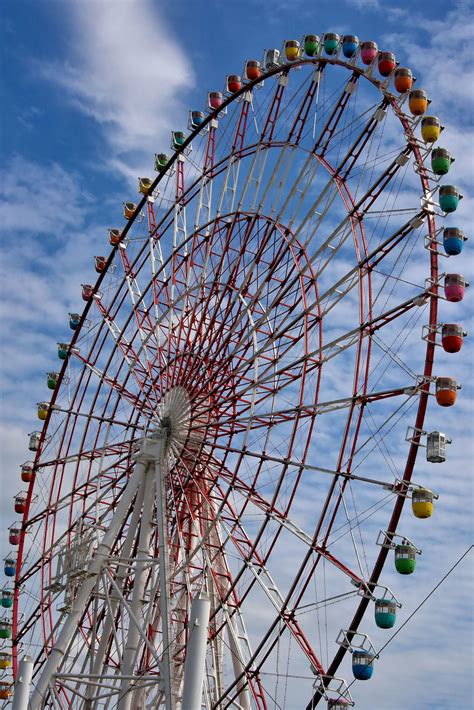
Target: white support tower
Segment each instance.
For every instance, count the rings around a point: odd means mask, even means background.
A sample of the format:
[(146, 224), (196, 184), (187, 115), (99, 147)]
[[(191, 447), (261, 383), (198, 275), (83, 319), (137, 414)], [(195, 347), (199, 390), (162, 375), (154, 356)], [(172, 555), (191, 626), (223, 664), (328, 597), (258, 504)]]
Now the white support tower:
[(25, 655), (19, 662), (18, 677), (16, 681), (12, 706), (12, 710), (28, 710), (29, 693), (33, 671), (33, 660), (29, 655)]
[(189, 631), (188, 645), (185, 664), (184, 675), (182, 710), (201, 710), (202, 703), (203, 681), (205, 669), (206, 651), (210, 610), (211, 605), (209, 596), (202, 590), (192, 601)]

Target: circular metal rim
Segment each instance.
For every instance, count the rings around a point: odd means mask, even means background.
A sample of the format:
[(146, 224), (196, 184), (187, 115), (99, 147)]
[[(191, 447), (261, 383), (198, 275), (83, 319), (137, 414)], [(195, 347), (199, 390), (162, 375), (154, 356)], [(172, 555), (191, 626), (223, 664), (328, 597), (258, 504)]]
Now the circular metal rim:
[[(429, 188), (427, 176), (416, 139), (414, 137), (410, 121), (406, 115), (401, 112), (396, 104), (396, 97), (383, 86), (383, 82), (367, 75), (365, 67), (357, 67), (353, 64), (336, 58), (319, 56), (314, 58), (301, 60), (276, 67), (269, 71), (263, 72), (259, 78), (251, 82), (244, 83), (241, 89), (225, 99), (221, 107), (208, 115), (200, 126), (191, 133), (183, 144), (174, 154), (168, 163), (167, 170), (171, 168), (180, 153), (184, 151), (201, 131), (205, 130), (210, 121), (232, 102), (237, 100), (244, 92), (250, 90), (262, 81), (278, 74), (285, 74), (296, 67), (304, 64), (341, 66), (355, 73), (362, 75), (380, 90), (397, 114), (404, 129), (418, 166), (422, 187), (427, 192)], [(421, 392), (415, 424), (417, 429), (422, 429), (429, 393), (429, 383), (432, 373), (434, 350), (434, 338), (429, 337), (427, 341), (423, 376), (425, 381), (421, 388)], [(434, 249), (430, 254), (430, 265), (432, 286), (430, 300), (429, 322), (431, 326), (437, 323), (437, 253)], [(408, 454), (403, 478), (403, 482), (410, 482), (419, 443), (414, 439)], [(388, 530), (395, 532), (403, 508), (404, 498), (398, 497), (393, 511)], [(370, 581), (376, 584), (387, 554), (387, 550), (382, 547)], [(73, 347), (79, 336), (93, 299), (84, 307), (79, 325), (75, 331), (70, 345)], [(356, 630), (369, 601), (362, 599), (350, 628)], [(117, 250), (117, 246), (112, 249), (104, 271), (99, 275), (94, 288), (96, 294)], [(127, 233), (146, 201), (145, 195), (138, 206), (134, 217), (127, 223), (122, 231), (121, 240), (125, 238)], [(342, 648), (328, 671), (328, 676), (334, 675), (346, 650)], [(23, 552), (24, 534), (22, 534), (18, 551), (17, 566), (17, 580), (21, 577), (20, 572)], [(27, 507), (23, 519), (23, 524), (27, 521), (29, 508), (34, 486), (34, 477), (28, 489)], [(48, 415), (42, 434), (39, 450), (35, 458), (35, 469), (38, 464), (41, 451), (41, 445), (47, 434)], [(432, 237), (435, 233), (434, 215), (427, 213), (429, 233)], [(53, 394), (52, 405), (55, 400), (57, 392), (65, 374), (67, 363), (66, 359), (61, 370), (58, 386)], [(167, 171), (158, 174), (154, 181), (151, 190), (155, 189)], [(15, 589), (15, 610), (18, 602), (18, 587)], [(318, 701), (317, 697), (307, 708), (315, 707)], [(17, 626), (17, 619), (15, 615), (15, 630)]]

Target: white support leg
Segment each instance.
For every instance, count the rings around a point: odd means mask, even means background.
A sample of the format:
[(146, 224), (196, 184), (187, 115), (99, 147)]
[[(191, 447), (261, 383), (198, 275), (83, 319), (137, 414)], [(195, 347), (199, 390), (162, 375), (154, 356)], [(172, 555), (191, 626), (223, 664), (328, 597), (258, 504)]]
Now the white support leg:
[[(92, 663), (91, 675), (99, 676), (104, 673), (104, 664), (111, 635), (113, 632), (115, 615), (119, 602), (119, 597), (115, 594), (110, 603), (110, 608), (100, 633), (100, 641), (98, 647), (93, 656)], [(122, 558), (130, 558), (141, 514), (144, 494), (144, 486), (142, 483), (139, 488), (133, 512), (129, 522), (129, 527), (121, 553)], [(124, 581), (128, 574), (128, 568), (124, 565), (120, 565), (115, 579), (119, 587), (123, 586)], [(86, 693), (89, 704), (85, 706), (89, 710), (94, 707), (94, 698), (96, 694), (95, 686), (90, 685)]]
[(27, 710), (28, 706), (30, 688), (33, 671), (33, 660), (29, 655), (25, 655), (19, 662), (18, 676), (16, 681), (12, 706), (12, 710)]
[[(228, 641), (235, 679), (242, 677), (238, 684), (239, 696), (239, 701), (241, 710), (250, 710), (251, 706), (250, 702), (250, 690), (245, 678), (245, 663), (240, 640), (246, 641), (247, 658), (251, 656), (250, 647), (243, 623), (243, 620), (240, 615), (240, 610), (236, 609), (236, 614), (240, 621), (243, 633), (242, 639), (239, 635), (238, 626), (235, 616), (230, 614), (227, 608), (223, 611), (227, 622)], [(218, 521), (216, 527), (210, 531), (210, 535), (211, 549), (221, 550), (212, 560), (212, 564), (216, 571), (219, 579), (227, 579), (227, 574), (229, 569), (229, 565), (222, 550), (222, 535), (221, 527)], [(211, 516), (215, 517), (214, 509)]]
[(240, 707), (244, 710), (250, 710), (251, 706), (250, 701), (250, 692), (248, 684), (245, 680), (245, 666), (242, 659), (243, 657), (237, 630), (234, 625), (234, 621), (231, 617), (228, 622), (228, 627), (229, 647), (235, 678), (239, 678), (243, 676), (242, 680), (238, 683), (239, 699)]
[(194, 599), (191, 606), (188, 643), (185, 664), (183, 690), (182, 710), (201, 710), (207, 644), (210, 609), (210, 600), (206, 592), (200, 592)]
[(166, 440), (166, 431), (162, 429), (158, 432), (157, 448), (155, 460), (156, 496), (157, 522), (158, 526), (159, 568), (160, 594), (160, 604), (162, 627), (162, 641), (163, 647), (161, 665), (161, 674), (165, 699), (165, 710), (174, 710), (174, 699), (172, 694), (171, 677), (170, 639), (169, 626), (169, 559), (166, 499), (166, 487), (163, 481), (167, 471), (163, 465), (163, 456)]
[[(150, 548), (151, 526), (154, 503), (154, 483), (153, 470), (149, 465), (145, 474), (143, 510), (141, 518), (138, 548), (136, 557), (135, 572), (131, 605), (131, 611), (138, 622), (142, 617), (142, 613), (147, 571), (146, 565), (150, 560)], [(140, 635), (137, 627), (130, 619), (128, 633), (121, 666), (121, 673), (124, 677), (133, 675), (136, 661), (137, 653), (140, 643)], [(130, 683), (128, 679), (124, 678), (121, 685), (118, 706), (118, 710), (129, 710), (131, 706), (133, 693), (130, 689)]]
[(89, 598), (92, 593), (102, 566), (109, 556), (123, 522), (132, 504), (141, 480), (145, 474), (146, 463), (139, 461), (135, 464), (134, 470), (121, 496), (115, 512), (110, 522), (109, 527), (90, 562), (86, 577), (79, 588), (69, 613), (55, 642), (50, 651), (48, 658), (38, 679), (30, 704), (30, 710), (37, 710), (42, 707), (45, 698), (52, 678), (58, 669), (65, 655), (80, 621)]

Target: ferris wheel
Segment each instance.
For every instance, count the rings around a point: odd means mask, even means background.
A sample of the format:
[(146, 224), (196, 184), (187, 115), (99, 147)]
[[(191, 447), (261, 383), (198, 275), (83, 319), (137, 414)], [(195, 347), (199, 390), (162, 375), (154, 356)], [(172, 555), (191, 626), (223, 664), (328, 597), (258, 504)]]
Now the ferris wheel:
[[(403, 601), (404, 577), (391, 589), (384, 580), (384, 563), (392, 553), (399, 573), (412, 574), (427, 529), (420, 526), (415, 541), (407, 537), (402, 509), (408, 498), (417, 518), (430, 518), (437, 495), (425, 480), (411, 480), (417, 455), (438, 463), (444, 462), (447, 437), (424, 424), (427, 405), (454, 405), (458, 386), (454, 378), (432, 368), (436, 345), (454, 353), (462, 349), (463, 326), (438, 320), (439, 300), (460, 301), (466, 284), (463, 276), (438, 269), (439, 256), (456, 258), (466, 237), (445, 219), (462, 198), (456, 186), (440, 183), (453, 161), (447, 150), (433, 147), (442, 129), (438, 118), (425, 115), (429, 104), (425, 90), (415, 88), (411, 69), (398, 67), (394, 55), (355, 37), (330, 34), (286, 41), (281, 50), (265, 50), (263, 60), (246, 60), (241, 75), (227, 75), (224, 91), (209, 92), (207, 111), (190, 111), (188, 131), (172, 131), (172, 153), (157, 152), (154, 178), (139, 177), (139, 200), (123, 203), (124, 226), (109, 229), (110, 255), (95, 256), (96, 284), (82, 284), (83, 312), (70, 314), (71, 342), (57, 344), (62, 368), (46, 376), (52, 399), (37, 406), (43, 428), (28, 435), (34, 458), (21, 467), (25, 490), (14, 499), (19, 521), (9, 529), (14, 552), (5, 560), (5, 572), (16, 584), (3, 590), (2, 699), (10, 698), (14, 674), (16, 708), (174, 709), (345, 707), (354, 704), (353, 678), (343, 678), (349, 658), (355, 680), (369, 679), (377, 662), (376, 635), (392, 627)], [(105, 253), (106, 236), (96, 251)]]

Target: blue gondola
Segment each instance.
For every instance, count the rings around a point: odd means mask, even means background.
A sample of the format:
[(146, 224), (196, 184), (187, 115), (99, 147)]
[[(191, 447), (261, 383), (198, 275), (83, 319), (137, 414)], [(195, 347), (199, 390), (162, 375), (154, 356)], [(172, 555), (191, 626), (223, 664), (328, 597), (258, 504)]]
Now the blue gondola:
[(371, 678), (373, 674), (373, 661), (375, 657), (373, 653), (362, 649), (354, 649), (352, 657), (352, 669), (354, 677), (359, 680), (367, 680)]
[(342, 42), (342, 50), (345, 58), (352, 58), (356, 53), (358, 49), (359, 45), (359, 41), (358, 37), (351, 35), (344, 35)]
[(70, 328), (75, 331), (79, 325), (80, 319), (80, 314), (74, 313), (70, 313), (69, 316), (70, 316), (69, 321)]
[(16, 573), (16, 562), (14, 559), (8, 558), (4, 560), (4, 572), (7, 577), (14, 577)]
[(443, 244), (446, 254), (453, 256), (455, 255), (459, 255), (462, 251), (464, 243), (467, 239), (462, 230), (456, 227), (448, 227), (444, 229), (443, 236)]

